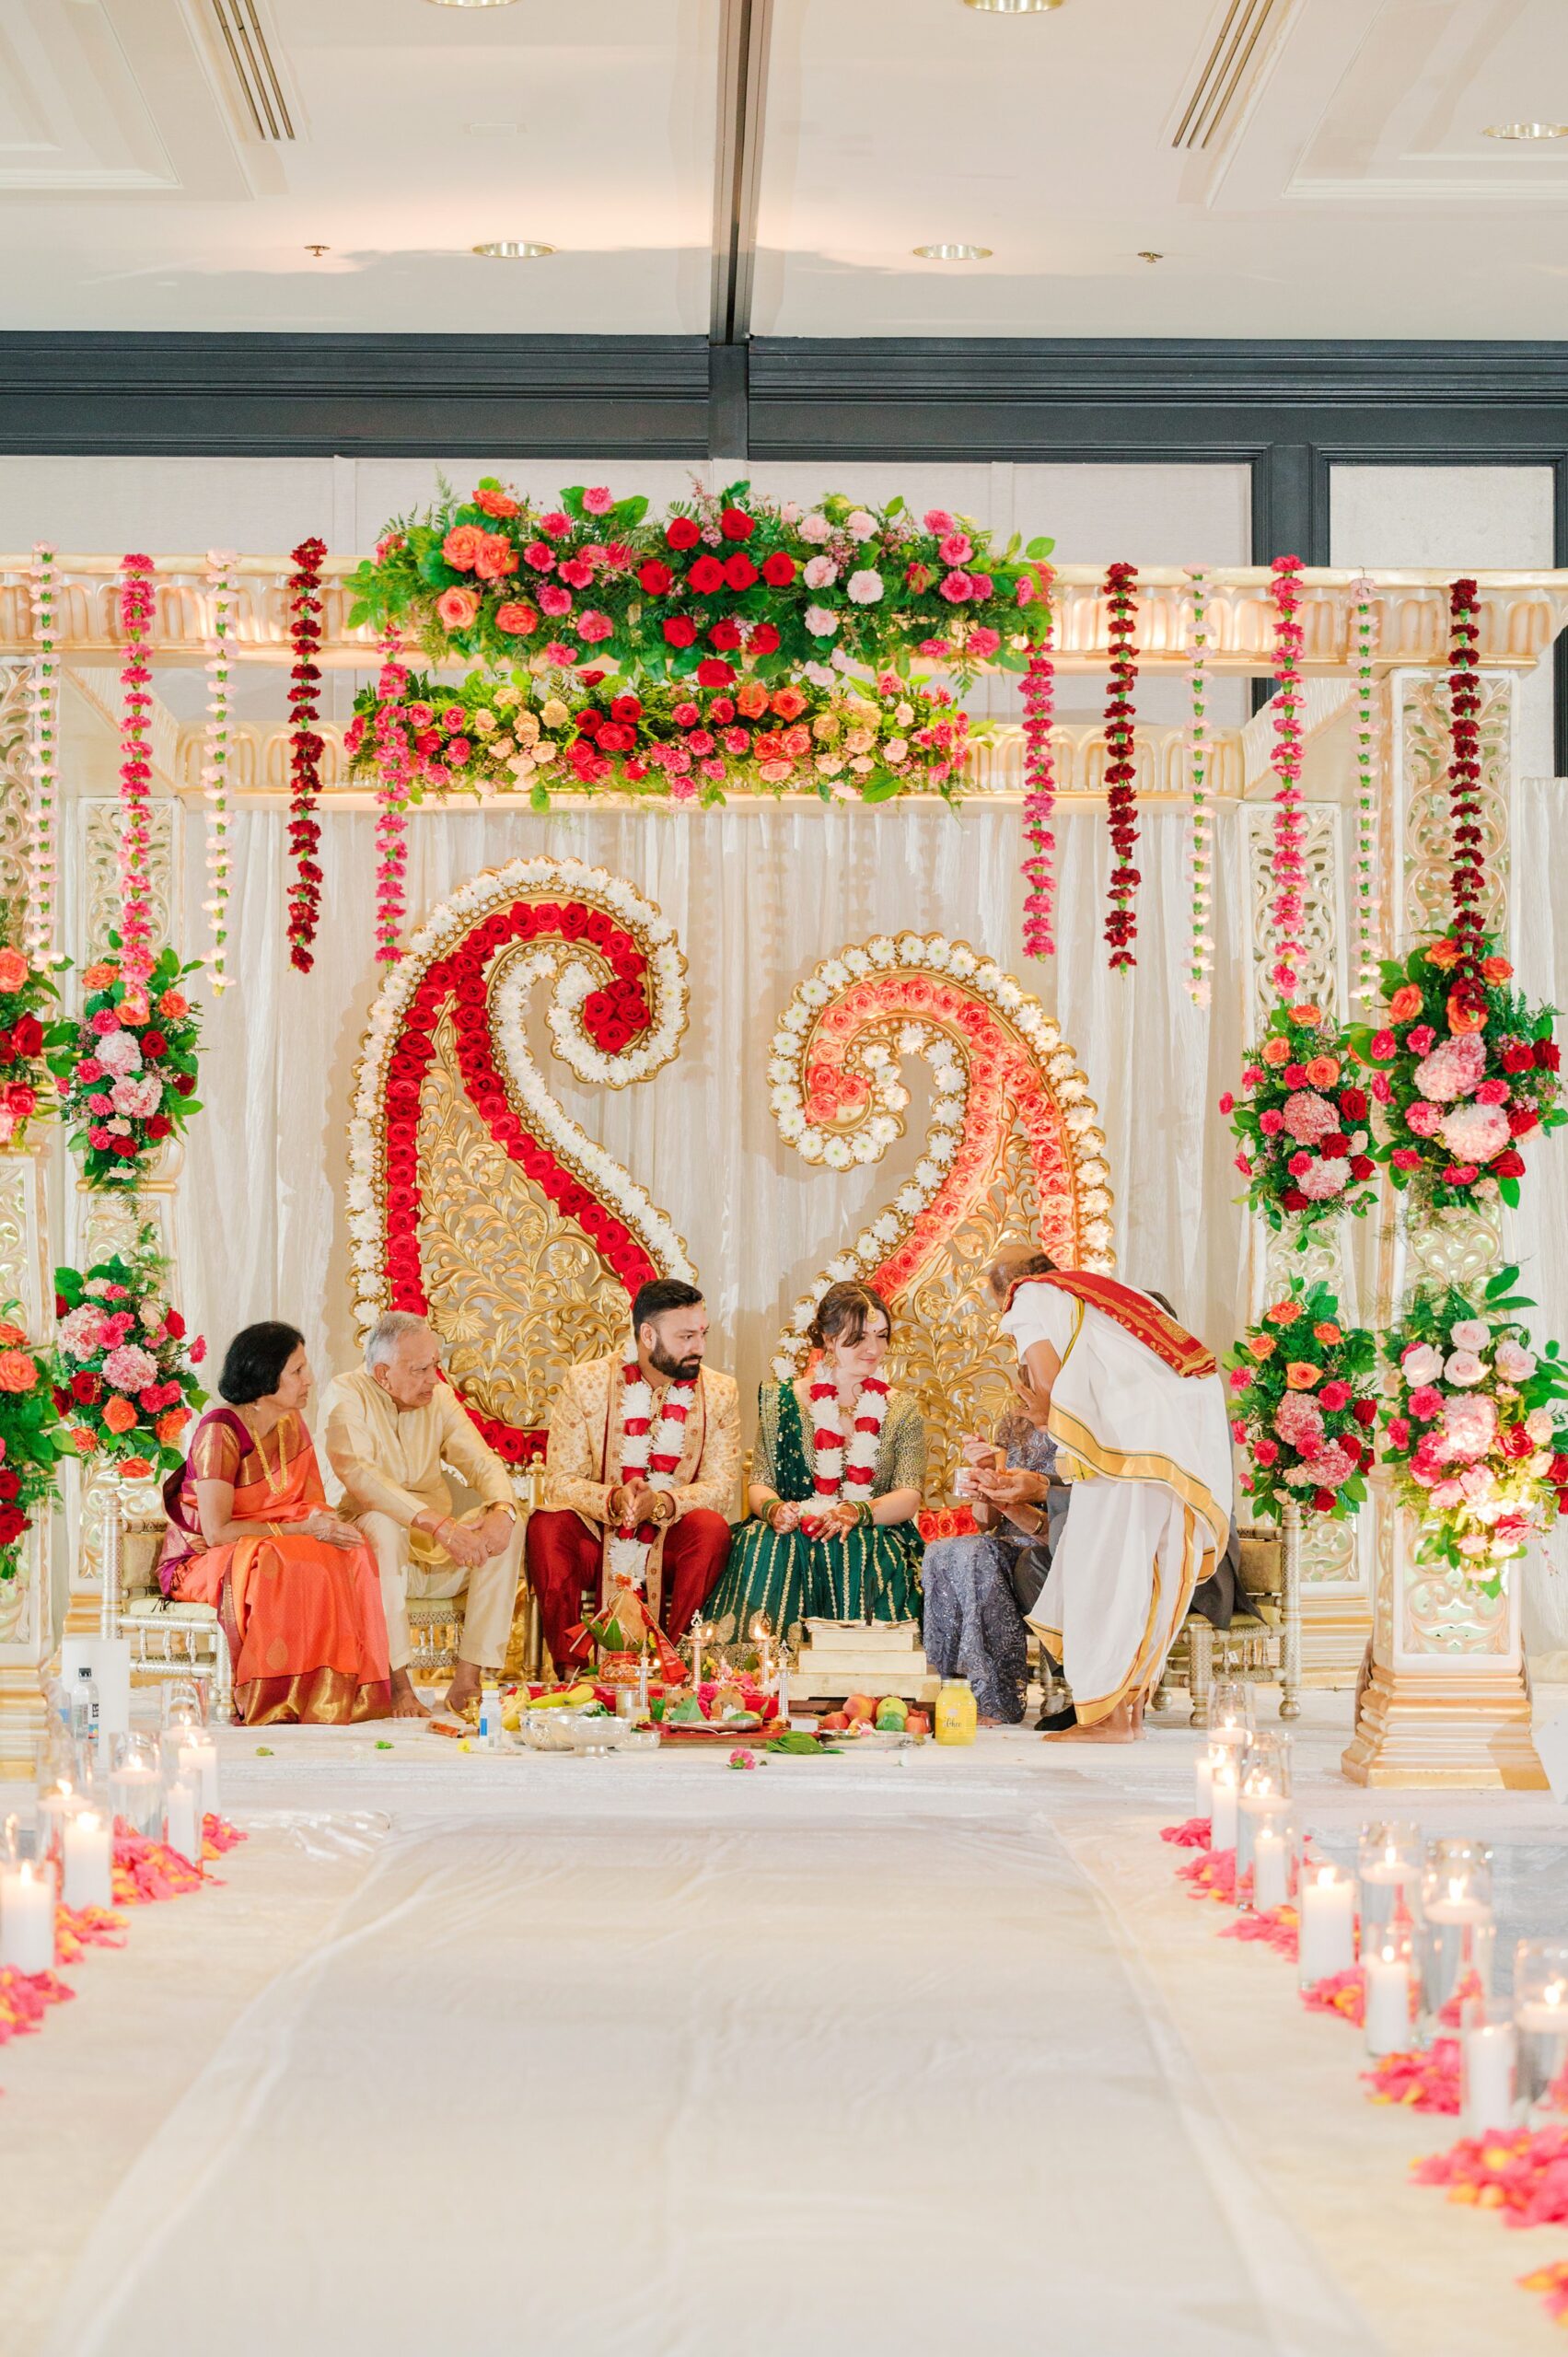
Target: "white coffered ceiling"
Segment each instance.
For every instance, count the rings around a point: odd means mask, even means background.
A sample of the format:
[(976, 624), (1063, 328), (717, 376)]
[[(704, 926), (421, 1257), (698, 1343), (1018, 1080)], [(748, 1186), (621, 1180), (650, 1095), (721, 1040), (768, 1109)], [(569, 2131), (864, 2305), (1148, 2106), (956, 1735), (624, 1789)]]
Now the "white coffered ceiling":
[[(0, 327), (36, 329), (705, 334), (710, 325), (714, 251), (730, 240), (738, 84), (724, 65), (744, 19), (752, 38), (750, 199), (737, 216), (756, 257), (742, 328), (761, 335), (1562, 336), (1568, 315), (1568, 142), (1510, 145), (1484, 136), (1488, 122), (1568, 118), (1568, 0), (1073, 0), (1039, 16), (985, 15), (952, 0), (518, 0), (507, 6), (434, 6), (429, 0), (0, 0)], [(538, 263), (482, 262), (469, 249), (502, 238), (540, 239), (559, 250)], [(994, 249), (973, 265), (919, 263), (914, 245), (958, 238)]]

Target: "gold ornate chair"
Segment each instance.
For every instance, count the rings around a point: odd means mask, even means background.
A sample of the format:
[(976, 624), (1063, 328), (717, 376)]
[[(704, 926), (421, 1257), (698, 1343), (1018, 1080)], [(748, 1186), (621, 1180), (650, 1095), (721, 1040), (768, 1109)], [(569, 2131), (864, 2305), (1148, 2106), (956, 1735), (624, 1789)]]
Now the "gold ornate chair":
[(1300, 1596), (1280, 1534), (1271, 1527), (1243, 1527), (1240, 1531), (1240, 1597), (1229, 1629), (1222, 1631), (1200, 1615), (1190, 1613), (1168, 1657), (1152, 1707), (1157, 1712), (1167, 1710), (1174, 1691), (1185, 1687), (1191, 1696), (1192, 1726), (1206, 1727), (1210, 1689), (1215, 1676), (1282, 1685), (1280, 1717), (1292, 1721), (1300, 1714)]
[(153, 1678), (195, 1678), (208, 1683), (210, 1716), (222, 1723), (232, 1715), (232, 1667), (227, 1642), (215, 1609), (207, 1605), (168, 1601), (160, 1591), (157, 1570), (167, 1526), (163, 1513), (116, 1492), (108, 1504), (104, 1523), (101, 1634), (129, 1641), (132, 1675)]

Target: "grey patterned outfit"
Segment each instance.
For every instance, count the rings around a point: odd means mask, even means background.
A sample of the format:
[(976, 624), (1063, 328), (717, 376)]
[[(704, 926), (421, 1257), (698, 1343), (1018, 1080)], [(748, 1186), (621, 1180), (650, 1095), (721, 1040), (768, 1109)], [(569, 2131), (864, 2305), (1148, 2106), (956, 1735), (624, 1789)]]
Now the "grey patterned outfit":
[[(924, 1647), (930, 1666), (942, 1677), (961, 1676), (970, 1680), (981, 1715), (1011, 1724), (1023, 1719), (1028, 1681), (1025, 1621), (1015, 1593), (1011, 1573), (1028, 1539), (1005, 1522), (993, 1531), (935, 1541), (926, 1548), (923, 1566)], [(1049, 1437), (1019, 1417), (1008, 1417), (996, 1428), (995, 1444), (1005, 1448), (1007, 1466), (1047, 1475), (1054, 1470), (1055, 1446)]]

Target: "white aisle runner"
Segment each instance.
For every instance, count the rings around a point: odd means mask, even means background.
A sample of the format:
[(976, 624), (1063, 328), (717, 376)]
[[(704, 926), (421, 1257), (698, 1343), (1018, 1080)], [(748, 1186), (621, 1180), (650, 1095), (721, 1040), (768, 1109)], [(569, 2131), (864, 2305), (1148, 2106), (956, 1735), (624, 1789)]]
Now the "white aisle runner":
[(574, 2357), (779, 2357), (791, 2349), (1080, 2350), (1099, 2357), (1256, 2357), (1323, 2351), (1360, 2357), (1376, 2346), (1230, 2156), (1164, 2025), (1121, 1962), (1095, 1898), (1041, 1819), (1024, 1829), (941, 1815), (817, 1814), (777, 1788), (761, 1810), (718, 1808), (718, 1826), (636, 1816), (470, 1817), (399, 1835), (320, 1949), (245, 2014), (120, 2189), (65, 2290), (48, 2357), (270, 2357), (307, 2343), (348, 2357), (444, 2357), (463, 2347), (520, 2347)]

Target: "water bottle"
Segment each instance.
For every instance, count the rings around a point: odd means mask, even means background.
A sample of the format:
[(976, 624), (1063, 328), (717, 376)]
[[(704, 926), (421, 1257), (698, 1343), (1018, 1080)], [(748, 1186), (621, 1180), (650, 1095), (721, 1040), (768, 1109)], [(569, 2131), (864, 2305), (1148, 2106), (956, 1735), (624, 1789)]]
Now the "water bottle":
[(502, 1707), (499, 1688), (485, 1688), (482, 1692), (479, 1724), (479, 1735), (482, 1745), (491, 1747), (499, 1747), (502, 1728)]
[(81, 1747), (96, 1746), (99, 1731), (99, 1689), (90, 1669), (84, 1666), (79, 1669), (76, 1685), (71, 1691), (71, 1735)]

